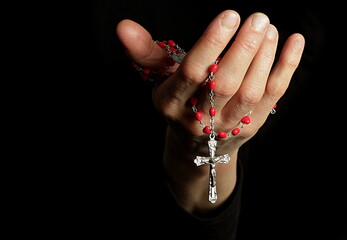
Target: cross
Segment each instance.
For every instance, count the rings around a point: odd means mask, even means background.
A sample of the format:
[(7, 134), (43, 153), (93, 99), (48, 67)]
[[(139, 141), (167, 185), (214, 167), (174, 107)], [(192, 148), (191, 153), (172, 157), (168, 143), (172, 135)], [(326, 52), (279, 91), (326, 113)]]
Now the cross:
[(225, 154), (221, 156), (216, 157), (215, 155), (217, 143), (217, 141), (211, 138), (208, 142), (209, 152), (210, 156), (208, 157), (197, 156), (194, 161), (194, 163), (198, 166), (200, 166), (206, 164), (210, 164), (210, 168), (209, 189), (209, 201), (214, 204), (217, 200), (216, 178), (216, 173), (215, 164), (218, 163), (228, 163), (230, 159), (229, 155)]

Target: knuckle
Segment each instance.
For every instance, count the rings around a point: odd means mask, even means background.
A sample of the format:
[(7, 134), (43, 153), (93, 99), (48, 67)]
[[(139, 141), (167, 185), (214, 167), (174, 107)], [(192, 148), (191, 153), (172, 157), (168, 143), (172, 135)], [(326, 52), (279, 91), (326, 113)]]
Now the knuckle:
[(239, 86), (237, 84), (238, 81), (232, 76), (227, 76), (220, 74), (219, 76), (218, 74), (218, 79), (220, 79), (222, 84), (218, 85), (218, 88), (216, 92), (215, 90), (215, 95), (220, 98), (225, 99), (229, 98), (235, 95), (238, 90)]
[(224, 46), (225, 43), (219, 34), (206, 34), (205, 37), (204, 41), (206, 41), (207, 45), (211, 47), (211, 49), (215, 48), (217, 46)]
[(195, 62), (187, 61), (186, 61), (184, 65), (181, 65), (180, 74), (180, 78), (187, 84), (192, 85), (199, 84), (204, 81), (207, 75), (206, 68), (205, 71), (202, 71), (202, 67)]
[(156, 105), (156, 107), (159, 113), (160, 113), (166, 118), (171, 120), (175, 119), (177, 115), (176, 114), (178, 103), (177, 99), (174, 98), (170, 96), (171, 97), (167, 97), (161, 97), (162, 101)]
[(247, 55), (254, 55), (258, 48), (259, 44), (257, 40), (255, 39), (245, 39), (241, 41), (235, 41), (235, 43), (240, 50), (241, 51)]
[(257, 103), (261, 100), (262, 95), (260, 91), (254, 88), (250, 87), (241, 94), (241, 102), (249, 106), (255, 105)]
[(268, 83), (266, 90), (267, 91), (267, 95), (271, 96), (273, 99), (277, 99), (284, 95), (285, 91), (286, 93), (287, 86), (277, 81), (273, 81), (270, 83)]
[(285, 57), (284, 56), (281, 60), (281, 63), (284, 67), (288, 68), (288, 69), (293, 71), (294, 70), (298, 67), (300, 59), (297, 56), (293, 55), (289, 55)]
[(273, 53), (268, 51), (264, 51), (262, 54), (262, 59), (265, 66), (271, 66), (273, 62), (274, 58), (274, 54)]
[(220, 88), (222, 89), (217, 89), (219, 90), (215, 92), (215, 95), (219, 98), (223, 99), (227, 99), (236, 94), (236, 92), (235, 88)]

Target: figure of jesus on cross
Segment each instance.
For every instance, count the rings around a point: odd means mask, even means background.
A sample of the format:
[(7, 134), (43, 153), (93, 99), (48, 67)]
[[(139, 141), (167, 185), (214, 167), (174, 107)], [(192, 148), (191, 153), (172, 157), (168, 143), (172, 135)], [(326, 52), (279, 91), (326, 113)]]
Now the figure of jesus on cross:
[(215, 164), (218, 163), (227, 163), (230, 161), (230, 157), (227, 153), (221, 156), (215, 157), (217, 142), (214, 138), (210, 138), (209, 142), (208, 140), (209, 154), (211, 156), (207, 157), (197, 156), (194, 161), (194, 163), (198, 166), (204, 165), (205, 164), (209, 164), (210, 166), (209, 190), (209, 201), (214, 204), (217, 200), (216, 178), (216, 173)]

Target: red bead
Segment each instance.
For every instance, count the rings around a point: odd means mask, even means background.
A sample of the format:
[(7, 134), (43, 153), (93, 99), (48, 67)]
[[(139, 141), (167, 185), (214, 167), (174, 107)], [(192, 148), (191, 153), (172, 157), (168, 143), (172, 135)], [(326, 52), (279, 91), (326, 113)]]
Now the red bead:
[(215, 116), (216, 112), (216, 109), (213, 107), (211, 107), (209, 111), (210, 116)]
[(209, 86), (210, 90), (215, 89), (216, 83), (216, 81), (214, 80), (210, 81), (209, 82)]
[(177, 49), (173, 47), (170, 47), (170, 51), (175, 52), (177, 51)]
[(213, 73), (217, 72), (218, 68), (218, 64), (212, 64), (209, 69), (209, 71)]
[(202, 113), (200, 112), (196, 112), (195, 114), (195, 118), (197, 121), (201, 121), (202, 119)]
[(206, 126), (203, 128), (203, 132), (207, 134), (210, 134), (211, 132), (211, 127), (210, 126)]
[(241, 122), (245, 124), (249, 124), (250, 122), (250, 117), (248, 116), (244, 116), (241, 120)]
[(192, 106), (196, 106), (198, 101), (197, 97), (194, 96), (190, 98), (190, 103)]
[(218, 133), (218, 137), (221, 138), (225, 138), (227, 135), (225, 132), (221, 131)]
[(163, 48), (166, 46), (166, 43), (162, 42), (157, 42), (157, 46), (158, 45)]
[(276, 109), (277, 108), (277, 104), (276, 103), (273, 107), (273, 109)]
[(151, 70), (147, 68), (144, 68), (142, 72), (144, 72), (142, 73), (147, 75), (150, 74)]
[(174, 41), (170, 40), (167, 41), (167, 42), (170, 47), (175, 47), (176, 45), (176, 43)]
[(240, 129), (238, 128), (234, 128), (236, 129), (233, 129), (231, 133), (234, 135), (236, 135), (240, 133)]

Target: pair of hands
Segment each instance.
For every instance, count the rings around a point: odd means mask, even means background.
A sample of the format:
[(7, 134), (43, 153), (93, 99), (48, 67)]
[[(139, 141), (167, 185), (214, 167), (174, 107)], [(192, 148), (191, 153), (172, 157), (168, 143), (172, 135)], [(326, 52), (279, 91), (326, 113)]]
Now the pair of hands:
[[(236, 137), (240, 141), (233, 141), (234, 146), (229, 146), (229, 149), (238, 149), (241, 145), (252, 137), (264, 123), (273, 107), (286, 91), (294, 72), (299, 64), (304, 47), (304, 37), (298, 33), (292, 34), (286, 41), (281, 51), (278, 62), (274, 63), (278, 42), (278, 32), (265, 14), (257, 12), (249, 16), (239, 30), (238, 35), (234, 36), (240, 25), (240, 17), (238, 13), (232, 10), (225, 10), (218, 15), (209, 25), (203, 34), (186, 56), (180, 66), (172, 66), (174, 74), (153, 90), (153, 102), (158, 111), (167, 119), (171, 126), (178, 127), (186, 131), (192, 136), (199, 136), (203, 135), (201, 128), (194, 118), (192, 110), (189, 105), (189, 100), (198, 90), (207, 77), (209, 67), (220, 55), (231, 39), (235, 38), (229, 49), (228, 48), (219, 64), (219, 70), (215, 75), (217, 83), (214, 93), (214, 101), (217, 114), (214, 119), (214, 124), (217, 131), (229, 131), (235, 127), (243, 116), (252, 111), (250, 124)], [(149, 32), (140, 25), (130, 20), (122, 20), (117, 27), (117, 35), (124, 46), (131, 60), (149, 68), (163, 67), (167, 53), (154, 42)], [(200, 109), (208, 114), (208, 95), (206, 99), (202, 99)], [(209, 118), (203, 120), (208, 125)]]

